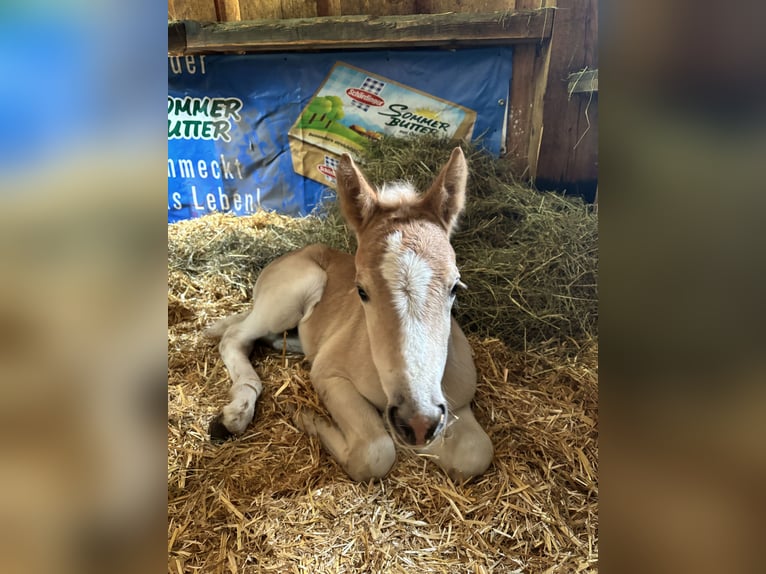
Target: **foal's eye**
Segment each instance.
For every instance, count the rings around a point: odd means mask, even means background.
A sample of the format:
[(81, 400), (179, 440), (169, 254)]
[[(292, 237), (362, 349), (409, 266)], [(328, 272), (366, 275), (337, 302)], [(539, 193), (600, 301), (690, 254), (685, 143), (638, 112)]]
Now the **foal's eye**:
[(466, 285), (458, 278), (452, 288), (450, 292), (450, 296), (454, 298), (457, 294), (458, 289), (461, 288), (466, 288)]
[(367, 302), (369, 299), (369, 297), (366, 292), (362, 287), (358, 286), (357, 287), (357, 291), (360, 298), (363, 302)]

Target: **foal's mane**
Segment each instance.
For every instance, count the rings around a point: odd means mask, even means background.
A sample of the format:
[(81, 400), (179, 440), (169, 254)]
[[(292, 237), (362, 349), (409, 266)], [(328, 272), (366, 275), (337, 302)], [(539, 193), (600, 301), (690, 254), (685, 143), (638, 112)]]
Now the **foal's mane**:
[(388, 209), (392, 209), (400, 207), (410, 207), (416, 204), (420, 199), (421, 195), (417, 192), (412, 183), (405, 181), (396, 181), (385, 183), (377, 189), (378, 202), (379, 206)]
[(377, 203), (374, 216), (369, 219), (399, 224), (416, 220), (426, 220), (437, 224), (441, 223), (436, 216), (423, 206), (421, 201), (424, 194), (417, 191), (412, 183), (408, 181), (385, 182), (382, 186), (376, 188), (377, 198)]

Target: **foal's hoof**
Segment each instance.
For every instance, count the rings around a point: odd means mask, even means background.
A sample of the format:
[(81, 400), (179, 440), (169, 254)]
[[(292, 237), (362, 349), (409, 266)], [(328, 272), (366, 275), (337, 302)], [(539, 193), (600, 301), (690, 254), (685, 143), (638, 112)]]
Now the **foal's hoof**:
[(215, 418), (211, 420), (208, 430), (212, 442), (223, 442), (234, 435), (230, 432), (223, 423), (223, 413), (219, 413)]

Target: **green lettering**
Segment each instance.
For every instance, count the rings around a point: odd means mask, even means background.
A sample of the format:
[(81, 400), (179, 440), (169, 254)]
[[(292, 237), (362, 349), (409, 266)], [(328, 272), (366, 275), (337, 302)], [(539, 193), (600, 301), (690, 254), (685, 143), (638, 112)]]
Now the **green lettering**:
[(234, 98), (224, 99), (224, 103), (226, 107), (225, 116), (226, 117), (230, 116), (237, 121), (241, 120), (238, 112), (242, 107), (242, 102), (238, 99)]
[(228, 121), (222, 120), (212, 122), (214, 131), (212, 138), (216, 140), (221, 139), (226, 142), (232, 141), (229, 134), (230, 125)]
[(178, 138), (182, 137), (181, 136), (181, 122), (168, 119), (168, 139)]
[(207, 116), (207, 112), (209, 101), (211, 100), (207, 97), (201, 99), (197, 98), (194, 99), (193, 104), (192, 111), (192, 115), (196, 115), (201, 113)]

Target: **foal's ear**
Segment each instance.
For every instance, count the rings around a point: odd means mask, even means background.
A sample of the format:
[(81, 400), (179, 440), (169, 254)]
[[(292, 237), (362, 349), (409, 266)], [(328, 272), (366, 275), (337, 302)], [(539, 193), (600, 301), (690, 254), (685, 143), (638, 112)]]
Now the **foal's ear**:
[(377, 205), (377, 194), (367, 181), (352, 159), (348, 154), (342, 154), (337, 172), (337, 196), (339, 200), (342, 214), (346, 221), (357, 234), (366, 223)]
[(452, 152), (448, 162), (441, 170), (431, 187), (424, 195), (420, 203), (422, 207), (437, 216), (447, 232), (451, 234), (458, 217), (464, 208), (468, 171), (467, 164), (462, 150), (457, 146)]

